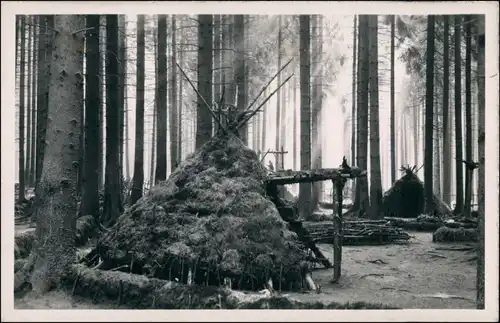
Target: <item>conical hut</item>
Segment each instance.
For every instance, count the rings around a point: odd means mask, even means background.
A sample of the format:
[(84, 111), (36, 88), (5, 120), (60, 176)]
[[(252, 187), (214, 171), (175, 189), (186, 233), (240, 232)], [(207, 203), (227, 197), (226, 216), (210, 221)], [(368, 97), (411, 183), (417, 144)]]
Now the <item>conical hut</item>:
[[(424, 184), (418, 177), (415, 172), (416, 166), (411, 167), (407, 166), (400, 169), (404, 174), (401, 178), (394, 182), (391, 188), (383, 194), (382, 207), (384, 215), (390, 217), (411, 218), (415, 218), (424, 213), (425, 206), (424, 189)], [(436, 207), (434, 216), (445, 216), (451, 214), (451, 209), (438, 197), (434, 194), (434, 202)]]
[(265, 182), (267, 171), (255, 152), (244, 145), (237, 135), (240, 127), (252, 117), (264, 104), (267, 99), (254, 110), (247, 109), (238, 115), (223, 115), (223, 98), (215, 110), (208, 107), (219, 127), (216, 135), (207, 142), (193, 155), (182, 162), (166, 181), (158, 184), (134, 205), (128, 208), (106, 235), (101, 238), (95, 250), (101, 259), (101, 269), (112, 268), (125, 268), (129, 272), (142, 274), (153, 277), (203, 285), (221, 285), (231, 281), (233, 288), (258, 290), (271, 280), (274, 286), (285, 290), (300, 288), (307, 270), (307, 252), (295, 233), (289, 230), (286, 222), (282, 219), (276, 206), (266, 194)]

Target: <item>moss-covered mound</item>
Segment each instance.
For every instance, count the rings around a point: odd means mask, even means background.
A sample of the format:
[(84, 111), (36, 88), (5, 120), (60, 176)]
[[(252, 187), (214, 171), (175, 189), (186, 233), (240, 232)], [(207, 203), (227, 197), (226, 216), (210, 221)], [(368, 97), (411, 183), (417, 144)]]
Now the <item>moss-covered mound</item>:
[(264, 180), (267, 172), (254, 152), (243, 145), (237, 138), (218, 136), (210, 140), (193, 156), (187, 159), (174, 171), (166, 182), (160, 183), (121, 216), (114, 227), (98, 242), (97, 251), (103, 261), (103, 268), (126, 267), (126, 272), (141, 273), (151, 277), (187, 282), (190, 267), (195, 284), (220, 285), (224, 277), (232, 279), (233, 288), (248, 289), (260, 289), (267, 279), (272, 278), (275, 286), (281, 285), (284, 289), (301, 283), (305, 266), (306, 254), (294, 233), (288, 230), (286, 223), (281, 218), (275, 206), (265, 195)]
[(478, 239), (478, 233), (477, 229), (473, 228), (465, 228), (461, 227), (457, 228), (451, 228), (446, 226), (442, 226), (433, 233), (433, 242), (476, 242)]
[[(425, 204), (424, 189), (424, 184), (415, 173), (415, 167), (411, 168), (407, 167), (402, 167), (401, 170), (405, 173), (399, 180), (395, 181), (391, 188), (383, 194), (382, 209), (386, 217), (415, 218), (424, 213)], [(434, 199), (435, 211), (433, 215), (442, 216), (446, 216), (451, 214), (451, 209), (440, 199), (434, 194)]]

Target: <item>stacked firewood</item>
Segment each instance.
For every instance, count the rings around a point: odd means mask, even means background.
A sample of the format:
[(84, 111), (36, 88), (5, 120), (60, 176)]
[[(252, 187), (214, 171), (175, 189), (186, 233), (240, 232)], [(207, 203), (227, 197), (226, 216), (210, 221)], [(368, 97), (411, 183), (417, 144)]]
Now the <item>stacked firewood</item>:
[[(411, 238), (409, 234), (401, 229), (393, 226), (385, 220), (365, 220), (361, 221), (345, 221), (343, 227), (343, 245), (375, 245), (388, 244), (405, 243)], [(308, 232), (310, 236), (315, 243), (333, 243), (334, 229), (333, 222), (326, 221), (324, 222), (304, 222), (303, 225)]]

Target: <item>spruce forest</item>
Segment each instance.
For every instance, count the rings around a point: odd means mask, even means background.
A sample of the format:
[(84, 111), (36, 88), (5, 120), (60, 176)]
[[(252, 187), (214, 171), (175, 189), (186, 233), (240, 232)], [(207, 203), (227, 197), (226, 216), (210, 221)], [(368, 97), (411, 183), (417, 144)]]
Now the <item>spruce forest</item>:
[(268, 15), (16, 15), (16, 63), (15, 308), (160, 309), (314, 309), (484, 308), (485, 128), (485, 15)]

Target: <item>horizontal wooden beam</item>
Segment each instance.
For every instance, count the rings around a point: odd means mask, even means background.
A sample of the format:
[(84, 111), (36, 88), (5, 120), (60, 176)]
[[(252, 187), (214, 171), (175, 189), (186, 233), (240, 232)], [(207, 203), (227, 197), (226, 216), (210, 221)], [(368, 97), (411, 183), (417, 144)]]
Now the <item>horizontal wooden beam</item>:
[(289, 184), (313, 182), (319, 181), (330, 180), (337, 181), (343, 179), (354, 179), (354, 178), (366, 176), (366, 171), (356, 167), (352, 167), (350, 168), (324, 168), (312, 170), (303, 170), (299, 171), (287, 170), (282, 170), (276, 171), (268, 175), (266, 181), (267, 185), (285, 185)]

